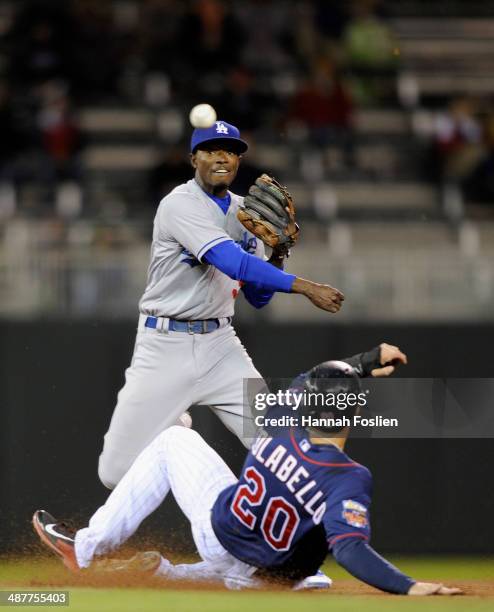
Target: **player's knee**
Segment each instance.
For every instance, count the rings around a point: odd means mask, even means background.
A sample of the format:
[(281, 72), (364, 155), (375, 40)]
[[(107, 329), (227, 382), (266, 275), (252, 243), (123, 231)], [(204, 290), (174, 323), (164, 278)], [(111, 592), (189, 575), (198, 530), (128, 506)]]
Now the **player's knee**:
[(98, 466), (98, 476), (103, 485), (108, 489), (110, 489), (110, 491), (116, 487), (118, 483), (118, 481), (110, 472), (101, 462), (101, 459)]
[(102, 484), (107, 488), (111, 490), (113, 490), (116, 486), (118, 484), (115, 479), (111, 479), (105, 468), (102, 468), (101, 463), (98, 467), (98, 476)]
[(197, 443), (196, 439), (198, 438), (202, 440), (201, 436), (195, 431), (186, 427), (177, 425), (173, 425), (160, 433), (155, 439), (152, 444), (157, 444), (164, 449), (168, 450), (170, 448), (188, 448)]
[(157, 437), (162, 441), (166, 443), (170, 441), (187, 440), (198, 433), (189, 428), (182, 425), (177, 424), (169, 427), (160, 433)]
[(126, 470), (120, 466), (115, 465), (115, 463), (110, 461), (104, 453), (99, 457), (98, 472), (98, 476), (103, 485), (108, 489), (113, 490), (124, 475)]

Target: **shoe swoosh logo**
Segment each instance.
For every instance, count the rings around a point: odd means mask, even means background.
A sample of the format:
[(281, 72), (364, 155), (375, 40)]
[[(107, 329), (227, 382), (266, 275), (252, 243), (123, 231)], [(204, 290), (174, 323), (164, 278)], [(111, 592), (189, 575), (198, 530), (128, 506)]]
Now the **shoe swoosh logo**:
[(45, 531), (52, 536), (57, 538), (62, 539), (73, 544), (74, 542), (73, 538), (71, 538), (62, 534), (55, 530), (56, 525), (54, 524), (46, 524), (45, 527)]

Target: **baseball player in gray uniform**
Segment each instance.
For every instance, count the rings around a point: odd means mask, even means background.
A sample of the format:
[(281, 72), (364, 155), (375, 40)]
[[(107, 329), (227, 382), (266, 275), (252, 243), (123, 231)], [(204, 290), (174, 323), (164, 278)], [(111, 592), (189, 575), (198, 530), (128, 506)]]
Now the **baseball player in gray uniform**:
[(114, 488), (143, 449), (161, 432), (177, 422), (191, 405), (209, 405), (228, 428), (241, 438), (243, 430), (243, 379), (261, 378), (231, 325), (236, 295), (242, 290), (247, 300), (257, 308), (267, 304), (275, 291), (298, 293), (308, 297), (318, 308), (337, 313), (344, 297), (337, 289), (299, 278), (282, 271), (285, 252), (275, 249), (267, 262), (263, 243), (245, 229), (236, 217), (244, 199), (228, 190), (237, 173), (241, 155), (248, 149), (236, 127), (219, 120), (212, 127), (194, 130), (191, 142), (191, 164), (195, 171), (194, 178), (177, 187), (160, 202), (155, 218), (147, 285), (139, 305), (140, 312), (134, 353), (107, 432), (99, 462), (99, 478), (109, 488)]

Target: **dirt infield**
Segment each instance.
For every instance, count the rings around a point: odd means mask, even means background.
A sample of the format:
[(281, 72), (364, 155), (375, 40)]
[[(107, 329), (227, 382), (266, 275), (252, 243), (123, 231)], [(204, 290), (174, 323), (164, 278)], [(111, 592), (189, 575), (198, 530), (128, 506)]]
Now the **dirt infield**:
[[(339, 612), (353, 612), (357, 608), (370, 612), (492, 612), (494, 608), (494, 558), (477, 556), (451, 556), (395, 557), (390, 559), (406, 573), (421, 581), (438, 582), (463, 589), (465, 596), (451, 597), (402, 597), (381, 592), (354, 579), (330, 558), (323, 568), (333, 580), (333, 587), (329, 590), (295, 592), (273, 585), (261, 590), (229, 591), (221, 584), (166, 581), (136, 573), (97, 573), (87, 570), (76, 574), (68, 571), (54, 555), (44, 556), (33, 550), (32, 554), (17, 559), (0, 557), (0, 590), (20, 592), (31, 591), (66, 591), (72, 612), (157, 612), (163, 610), (178, 612), (270, 612), (277, 609), (286, 612), (298, 612), (302, 609), (311, 609), (313, 604), (330, 606)], [(189, 562), (193, 559), (169, 555), (175, 563)]]
[[(64, 578), (54, 576), (52, 580), (9, 581), (7, 584), (0, 580), (0, 588), (8, 586), (10, 588), (20, 587), (37, 589), (42, 588), (61, 589), (73, 587), (99, 588), (103, 589), (112, 588), (124, 589), (129, 588), (141, 588), (156, 590), (164, 590), (168, 589), (188, 591), (222, 591), (226, 589), (220, 585), (211, 583), (169, 582), (159, 579), (147, 578), (140, 576), (87, 576)], [(357, 584), (353, 581), (337, 580), (331, 589), (331, 594), (338, 595), (351, 595), (379, 597), (388, 597), (389, 595), (363, 584)], [(451, 585), (462, 589), (465, 595), (489, 598), (494, 598), (494, 584), (484, 581), (469, 581), (467, 582), (456, 582)], [(273, 585), (273, 586), (262, 590), (269, 591), (287, 591), (287, 589)], [(315, 595), (320, 595), (322, 592), (314, 591)]]
[[(28, 579), (10, 580), (6, 582), (0, 580), (0, 588), (4, 586), (14, 587), (27, 587), (36, 589), (48, 587), (53, 588), (78, 588), (82, 587), (106, 589), (110, 588), (164, 590), (168, 589), (190, 591), (222, 591), (226, 588), (219, 584), (205, 582), (197, 583), (169, 581), (133, 573), (103, 574), (95, 574), (89, 571), (78, 574), (71, 574), (62, 567), (41, 578), (32, 577)], [(388, 595), (369, 586), (350, 579), (351, 580), (335, 580), (330, 593), (336, 595), (353, 595), (379, 597), (387, 597)], [(471, 580), (469, 581), (456, 581), (448, 586), (460, 587), (466, 595), (484, 597), (494, 597), (494, 582), (483, 580)], [(262, 590), (269, 591), (286, 591), (289, 589), (276, 585), (271, 585)]]

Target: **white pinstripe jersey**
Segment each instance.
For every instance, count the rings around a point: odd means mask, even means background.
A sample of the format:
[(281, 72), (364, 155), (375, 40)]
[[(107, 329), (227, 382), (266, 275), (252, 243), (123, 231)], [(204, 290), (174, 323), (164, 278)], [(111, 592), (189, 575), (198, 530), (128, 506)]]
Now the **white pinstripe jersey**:
[(231, 279), (214, 267), (202, 262), (202, 257), (210, 248), (227, 240), (232, 240), (240, 244), (244, 250), (264, 259), (264, 245), (242, 226), (235, 215), (243, 200), (241, 196), (231, 193), (231, 203), (226, 216), (220, 208), (199, 186), (192, 178), (186, 183), (178, 186), (160, 202), (154, 221), (153, 240), (146, 288), (139, 304), (140, 313), (189, 320), (229, 317), (233, 315), (235, 298), (239, 290), (239, 282)]

